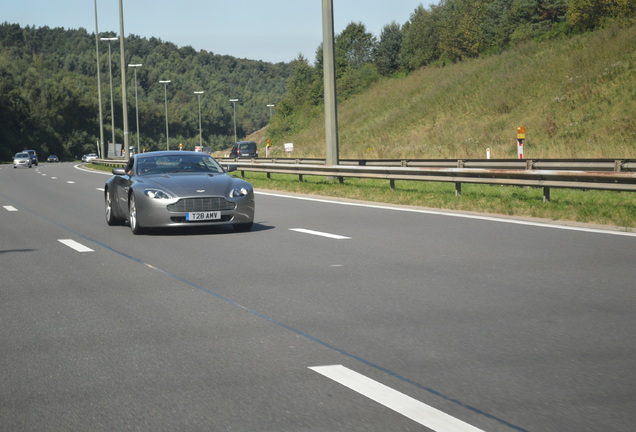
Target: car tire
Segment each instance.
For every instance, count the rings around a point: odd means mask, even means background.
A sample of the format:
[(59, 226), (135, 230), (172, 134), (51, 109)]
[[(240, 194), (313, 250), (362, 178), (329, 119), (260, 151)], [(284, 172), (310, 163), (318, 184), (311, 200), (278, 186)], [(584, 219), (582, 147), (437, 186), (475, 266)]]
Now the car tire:
[(131, 194), (129, 198), (129, 222), (132, 233), (136, 235), (143, 233), (143, 228), (141, 227), (137, 212), (136, 200), (134, 194)]
[(233, 229), (237, 232), (246, 232), (251, 230), (253, 226), (253, 222), (249, 222), (247, 223), (238, 223), (233, 225)]
[(105, 211), (106, 221), (109, 226), (122, 225), (124, 221), (114, 215), (114, 211), (112, 205), (112, 197), (110, 191), (106, 189), (105, 198)]

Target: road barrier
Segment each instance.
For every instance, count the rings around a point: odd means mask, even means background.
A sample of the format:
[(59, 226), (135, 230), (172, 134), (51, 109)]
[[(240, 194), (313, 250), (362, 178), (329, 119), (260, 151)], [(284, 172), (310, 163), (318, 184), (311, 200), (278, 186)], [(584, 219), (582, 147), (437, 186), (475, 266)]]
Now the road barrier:
[(588, 189), (636, 192), (636, 160), (609, 160), (605, 159), (581, 160), (445, 160), (341, 160), (339, 165), (326, 165), (323, 159), (225, 159), (218, 160), (225, 166), (235, 165), (243, 177), (245, 171), (266, 173), (269, 179), (273, 173), (298, 175), (300, 181), (307, 175), (334, 177), (343, 182), (345, 178), (368, 178), (389, 180), (390, 188), (395, 188), (395, 180), (445, 182), (454, 183), (456, 194), (461, 195), (462, 183), (508, 185), (543, 188), (544, 201), (550, 201), (550, 188)]

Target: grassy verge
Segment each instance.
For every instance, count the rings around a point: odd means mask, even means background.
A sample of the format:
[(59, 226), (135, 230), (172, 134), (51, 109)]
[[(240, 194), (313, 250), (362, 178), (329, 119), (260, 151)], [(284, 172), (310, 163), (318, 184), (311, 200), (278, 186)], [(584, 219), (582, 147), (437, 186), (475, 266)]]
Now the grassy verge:
[(587, 191), (563, 189), (553, 189), (550, 202), (544, 204), (542, 188), (533, 188), (463, 184), (461, 196), (456, 196), (454, 185), (445, 183), (396, 181), (395, 189), (391, 190), (387, 180), (359, 179), (348, 179), (342, 184), (335, 180), (314, 176), (304, 176), (304, 182), (298, 182), (298, 177), (294, 175), (272, 174), (272, 178), (268, 179), (265, 174), (246, 172), (244, 177), (256, 188), (335, 197), (367, 201), (441, 209), (467, 211), (503, 215), (597, 224), (619, 227), (627, 231), (633, 231), (636, 227), (636, 194), (625, 192), (599, 191)]

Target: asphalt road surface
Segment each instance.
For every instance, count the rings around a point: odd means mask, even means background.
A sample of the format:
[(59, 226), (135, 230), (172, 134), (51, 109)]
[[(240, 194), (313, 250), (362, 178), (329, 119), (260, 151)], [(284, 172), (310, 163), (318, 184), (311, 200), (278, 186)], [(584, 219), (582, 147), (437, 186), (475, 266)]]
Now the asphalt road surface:
[(321, 200), (257, 191), (256, 222), (252, 232), (234, 233), (231, 229), (175, 230), (133, 236), (128, 226), (106, 226), (102, 190), (108, 175), (83, 171), (71, 163), (43, 164), (27, 170), (0, 165), (0, 431), (488, 431), (636, 431), (636, 234), (567, 227), (388, 206)]

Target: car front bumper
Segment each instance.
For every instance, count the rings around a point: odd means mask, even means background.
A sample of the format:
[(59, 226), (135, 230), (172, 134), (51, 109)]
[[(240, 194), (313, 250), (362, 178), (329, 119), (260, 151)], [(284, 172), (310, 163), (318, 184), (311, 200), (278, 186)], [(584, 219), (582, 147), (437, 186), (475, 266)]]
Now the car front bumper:
[[(143, 228), (155, 228), (189, 226), (204, 226), (227, 225), (250, 223), (254, 221), (255, 207), (253, 192), (246, 196), (235, 199), (227, 199), (223, 197), (200, 197), (184, 198), (169, 200), (153, 199), (145, 196), (136, 198), (137, 212), (138, 221)], [(210, 220), (186, 221), (186, 213), (195, 211), (220, 211), (220, 219)], [(181, 204), (187, 200), (211, 200), (221, 202), (220, 206), (214, 203), (202, 205), (198, 204)]]

